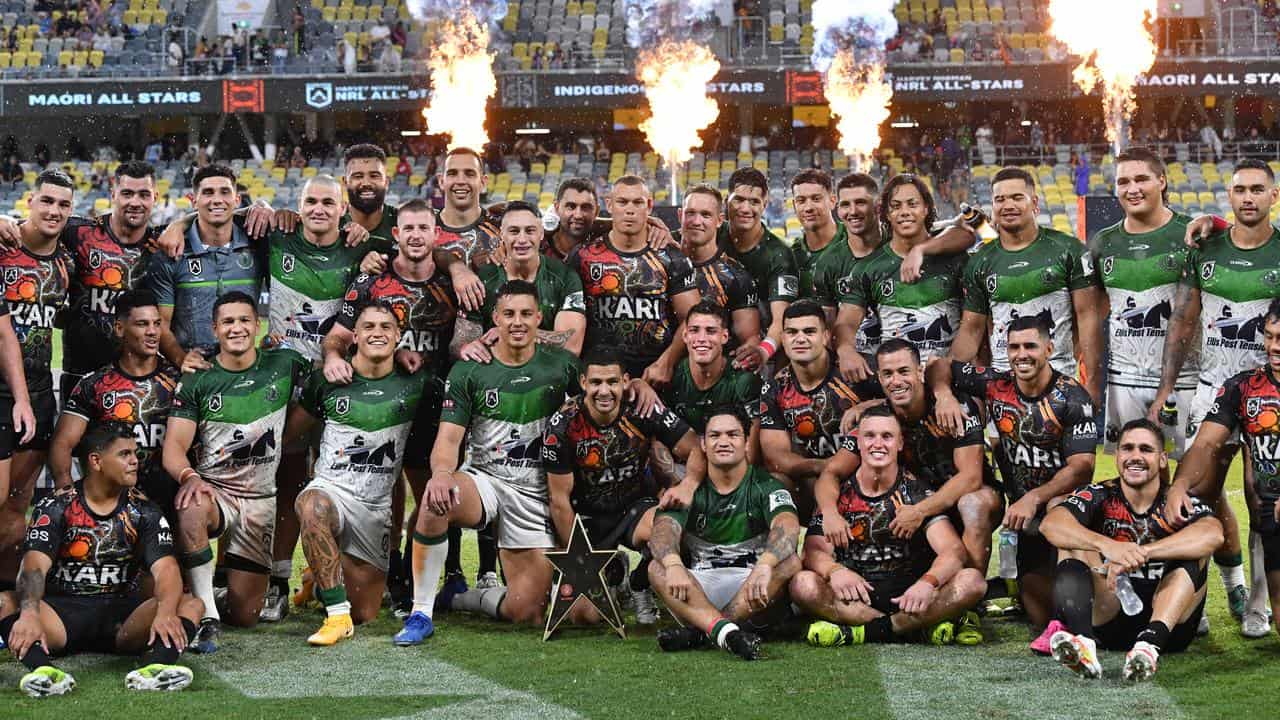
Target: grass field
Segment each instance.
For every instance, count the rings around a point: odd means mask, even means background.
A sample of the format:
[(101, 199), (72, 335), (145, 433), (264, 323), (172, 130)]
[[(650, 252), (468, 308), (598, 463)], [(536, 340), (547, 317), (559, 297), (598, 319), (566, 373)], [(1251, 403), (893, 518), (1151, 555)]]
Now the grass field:
[[(765, 661), (748, 664), (717, 650), (670, 655), (659, 652), (651, 630), (632, 630), (625, 642), (599, 629), (570, 628), (547, 644), (538, 629), (506, 627), (468, 616), (440, 616), (436, 636), (420, 648), (394, 648), (389, 640), (400, 624), (387, 614), (358, 630), (356, 639), (331, 649), (312, 649), (304, 641), (321, 621), (315, 610), (293, 614), (279, 625), (225, 633), (221, 650), (213, 656), (185, 658), (198, 675), (192, 688), (177, 694), (138, 694), (123, 689), (123, 675), (137, 664), (132, 659), (82, 655), (64, 664), (80, 685), (70, 696), (33, 701), (15, 691), (22, 667), (10, 659), (0, 664), (0, 718), (64, 718), (75, 715), (103, 718), (348, 718), (745, 718), (826, 716), (904, 720), (914, 718), (1172, 718), (1273, 717), (1280, 695), (1274, 672), (1280, 665), (1280, 640), (1244, 641), (1228, 614), (1216, 570), (1210, 576), (1212, 632), (1183, 655), (1166, 655), (1155, 683), (1128, 687), (1118, 679), (1122, 653), (1104, 653), (1105, 679), (1088, 683), (1026, 649), (1030, 633), (1019, 620), (985, 620), (988, 644), (978, 648), (897, 646), (814, 649), (796, 640), (772, 640)], [(1238, 465), (1228, 485), (1238, 511), (1243, 509)], [(463, 559), (473, 568), (475, 540), (468, 532)], [(1099, 478), (1113, 471), (1110, 459), (1100, 455)]]

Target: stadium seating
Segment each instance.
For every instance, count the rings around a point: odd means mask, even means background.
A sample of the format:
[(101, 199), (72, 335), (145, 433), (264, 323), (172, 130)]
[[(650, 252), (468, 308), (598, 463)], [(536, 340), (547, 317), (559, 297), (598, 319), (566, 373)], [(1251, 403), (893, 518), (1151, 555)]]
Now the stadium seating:
[[(524, 199), (544, 208), (551, 206), (558, 183), (568, 176), (582, 176), (595, 179), (598, 185), (632, 172), (654, 180), (656, 203), (669, 203), (669, 175), (653, 153), (613, 153), (608, 161), (597, 161), (589, 154), (554, 154), (544, 163), (532, 162), (527, 172), (516, 158), (508, 158), (504, 170), (491, 176), (488, 202)], [(786, 193), (788, 179), (801, 169), (817, 164), (840, 176), (850, 170), (847, 157), (827, 151), (776, 151), (696, 153), (679, 179), (681, 187), (703, 182), (725, 190), (732, 170), (749, 164), (767, 174), (771, 189), (765, 220), (778, 236), (794, 239), (802, 234)], [(1230, 177), (1232, 162), (1215, 163), (1173, 162), (1168, 165), (1170, 206), (1189, 213), (1211, 213), (1231, 218), (1224, 178)], [(234, 160), (229, 163), (253, 198), (266, 198), (276, 207), (293, 206), (305, 179), (318, 173), (341, 175), (340, 159), (329, 156), (301, 169), (276, 166), (271, 161)], [(1038, 222), (1074, 235), (1078, 226), (1078, 208), (1073, 169), (1064, 162), (1023, 166), (1037, 177), (1041, 212)], [(76, 212), (88, 215), (104, 210), (107, 196), (105, 190), (92, 187), (92, 177), (111, 172), (114, 163), (58, 162), (78, 183)], [(399, 157), (389, 157), (386, 167), (392, 182), (387, 200), (394, 202), (422, 195), (431, 158), (410, 158), (410, 173), (396, 175)], [(24, 217), (38, 169), (27, 164), (24, 180), (15, 187), (0, 185), (0, 211)], [(160, 164), (157, 183), (160, 196), (169, 196), (180, 209), (189, 209), (182, 168), (178, 162)], [(970, 201), (990, 209), (990, 177), (1000, 168), (993, 164), (978, 164), (971, 169)], [(1108, 155), (1089, 177), (1090, 193), (1109, 193), (1114, 177), (1114, 163)], [(902, 172), (904, 162), (889, 151), (886, 155), (886, 175)], [(1280, 204), (1272, 210), (1272, 222), (1280, 221)], [(1274, 170), (1280, 175), (1280, 161), (1270, 161)]]
[(49, 30), (41, 32), (42, 19), (32, 0), (0, 0), (0, 38), (13, 39), (13, 47), (0, 52), (0, 72), (7, 76), (28, 77), (53, 77), (67, 75), (114, 74), (118, 69), (133, 75), (149, 75), (159, 72), (164, 45), (164, 31), (171, 21), (192, 15), (199, 17), (207, 0), (115, 0), (120, 9), (112, 10), (110, 1), (103, 1), (101, 26), (107, 36), (100, 47), (94, 48), (95, 41), (81, 42), (73, 31), (59, 37), (56, 28), (65, 15), (80, 23), (88, 22), (88, 13), (83, 9), (67, 13), (57, 9), (48, 14)]

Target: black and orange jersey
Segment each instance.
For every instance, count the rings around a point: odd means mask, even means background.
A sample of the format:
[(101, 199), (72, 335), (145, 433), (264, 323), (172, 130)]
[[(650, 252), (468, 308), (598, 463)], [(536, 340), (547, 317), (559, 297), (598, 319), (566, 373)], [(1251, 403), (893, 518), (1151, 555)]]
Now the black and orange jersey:
[[(918, 422), (902, 422), (904, 446), (901, 459), (911, 471), (936, 491), (958, 472), (954, 459), (954, 453), (957, 448), (976, 446), (985, 448), (981, 405), (973, 398), (963, 393), (957, 393), (957, 399), (966, 413), (966, 421), (958, 436), (942, 429), (935, 419), (936, 401), (931, 392), (926, 391), (926, 415)], [(995, 486), (994, 473), (984, 453), (981, 460), (983, 478), (986, 484)]]
[(83, 500), (83, 480), (54, 493), (37, 503), (25, 536), (24, 553), (34, 551), (48, 555), (53, 564), (47, 578), (49, 595), (94, 596), (117, 596), (130, 594), (136, 590), (140, 570), (149, 569), (158, 559), (174, 555), (172, 531), (160, 509), (135, 488), (123, 490), (116, 507), (105, 515), (97, 515)]
[[(3, 249), (0, 253), (0, 273), (3, 277), (4, 295), (22, 353), (23, 365), (29, 392), (33, 394), (52, 391), (51, 365), (53, 332), (57, 315), (67, 304), (71, 258), (60, 242), (48, 255), (38, 255), (23, 247)], [(3, 394), (10, 394), (6, 385)]]
[(88, 423), (119, 422), (127, 424), (132, 428), (138, 448), (140, 477), (164, 477), (161, 460), (166, 424), (180, 372), (162, 359), (155, 370), (146, 376), (136, 377), (125, 372), (116, 364), (104, 367), (82, 378), (64, 401), (64, 412), (81, 418)]
[(69, 292), (70, 314), (64, 329), (64, 370), (78, 375), (93, 371), (111, 363), (120, 348), (114, 330), (116, 299), (125, 291), (136, 289), (144, 284), (152, 252), (151, 241), (159, 235), (161, 228), (149, 228), (143, 241), (136, 243), (123, 242), (111, 231), (108, 214), (95, 221), (74, 217), (70, 219), (62, 235), (62, 242), (72, 261)]
[(436, 249), (442, 249), (467, 262), (472, 269), (477, 271), (481, 267), (491, 263), (493, 254), (501, 243), (499, 226), (484, 213), (474, 222), (464, 227), (454, 227), (446, 225), (442, 220), (439, 211), (436, 216), (437, 227), (435, 245)]
[(758, 296), (753, 279), (742, 265), (722, 251), (718, 251), (712, 258), (705, 262), (692, 264), (697, 276), (696, 281), (703, 300), (713, 300), (730, 312), (742, 309), (754, 309), (758, 311)]
[(428, 280), (419, 282), (402, 278), (392, 267), (378, 275), (359, 274), (348, 290), (335, 321), (350, 330), (354, 328), (356, 318), (365, 305), (377, 301), (390, 305), (397, 317), (402, 335), (398, 348), (416, 351), (423, 356), (424, 364), (438, 377), (445, 377), (450, 364), (449, 347), (458, 311), (457, 302), (449, 275), (439, 270)]
[(1026, 396), (1019, 390), (1011, 372), (952, 361), (953, 388), (983, 400), (990, 420), (999, 432), (1000, 448), (995, 454), (1005, 489), (1011, 501), (1016, 501), (1029, 491), (1048, 483), (1073, 454), (1094, 454), (1098, 439), (1092, 398), (1078, 382), (1056, 371), (1046, 390), (1040, 396)]
[(588, 319), (584, 350), (605, 346), (616, 349), (625, 360), (627, 372), (637, 378), (669, 345), (679, 324), (673, 305), (673, 298), (687, 292), (697, 292), (696, 276), (687, 257), (674, 247), (655, 249), (647, 246), (635, 252), (625, 252), (615, 249), (606, 235), (576, 246), (565, 263), (582, 278)]
[[(926, 528), (934, 522), (945, 520), (945, 516), (929, 517), (909, 539), (900, 539), (891, 532), (890, 525), (900, 507), (919, 503), (932, 494), (927, 485), (901, 466), (897, 480), (888, 490), (877, 496), (866, 495), (860, 488), (854, 475), (842, 482), (837, 503), (838, 511), (847, 524), (848, 542), (846, 547), (835, 549), (834, 559), (872, 583), (888, 580), (914, 580), (927, 571), (935, 556), (926, 538)], [(823, 533), (822, 513), (813, 513), (808, 532), (819, 535)]]
[(1271, 513), (1275, 502), (1280, 498), (1280, 387), (1267, 367), (1259, 367), (1233, 375), (1218, 389), (1216, 398), (1204, 421), (1219, 424), (1233, 431), (1239, 430), (1248, 446), (1256, 493), (1266, 513)]
[(669, 408), (658, 406), (646, 417), (639, 416), (628, 402), (613, 422), (605, 426), (598, 425), (591, 417), (580, 397), (568, 401), (549, 421), (543, 440), (543, 466), (548, 473), (564, 474), (573, 473), (575, 477), (571, 500), (574, 510), (585, 515), (609, 515), (623, 512), (639, 498), (655, 496), (656, 488), (653, 478), (646, 472), (652, 440), (657, 439), (669, 448), (674, 448), (691, 428)]
[(831, 357), (826, 378), (811, 390), (804, 390), (797, 381), (792, 367), (788, 364), (762, 386), (760, 406), (761, 430), (782, 430), (790, 435), (793, 451), (809, 459), (829, 458), (839, 449), (841, 441), (841, 421), (846, 411), (863, 401), (882, 396), (874, 379), (853, 386), (842, 378), (833, 356)]

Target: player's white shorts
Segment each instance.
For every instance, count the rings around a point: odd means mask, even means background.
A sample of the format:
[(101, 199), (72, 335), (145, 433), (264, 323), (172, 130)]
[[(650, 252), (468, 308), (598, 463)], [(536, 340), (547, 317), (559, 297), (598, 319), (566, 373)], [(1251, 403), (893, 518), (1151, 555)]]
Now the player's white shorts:
[(502, 549), (546, 549), (556, 547), (546, 490), (539, 492), (513, 485), (466, 464), (458, 470), (472, 479), (480, 496), (486, 521), (496, 523), (496, 535), (498, 547)]
[[(1216, 398), (1218, 387), (1201, 382), (1197, 387), (1187, 428), (1188, 443), (1193, 442), (1201, 424), (1211, 409)], [(1228, 444), (1238, 445), (1241, 441), (1239, 431), (1233, 430), (1227, 441)]]
[[(1104, 438), (1104, 451), (1108, 454), (1114, 454), (1119, 432), (1125, 423), (1135, 419), (1146, 417), (1151, 404), (1155, 399), (1156, 389), (1121, 386), (1109, 383), (1107, 388), (1106, 405), (1106, 420)], [(1179, 459), (1187, 448), (1187, 420), (1192, 410), (1195, 393), (1195, 389), (1175, 390), (1172, 396), (1176, 402), (1179, 417), (1174, 429), (1172, 458)]]
[(730, 567), (724, 568), (690, 569), (689, 573), (698, 583), (711, 604), (719, 610), (724, 611), (738, 593), (751, 571), (750, 567)]
[(262, 574), (269, 574), (272, 561), (272, 549), (276, 519), (277, 502), (275, 496), (263, 498), (245, 498), (232, 495), (220, 487), (212, 485), (221, 518), (220, 528), (209, 537), (218, 539), (225, 554), (234, 555), (259, 566)]
[(390, 541), (392, 525), (391, 509), (389, 505), (369, 505), (356, 498), (350, 491), (331, 481), (316, 479), (307, 485), (303, 492), (314, 491), (321, 492), (331, 501), (337, 512), (339, 530), (337, 538), (340, 551), (387, 572), (390, 559)]

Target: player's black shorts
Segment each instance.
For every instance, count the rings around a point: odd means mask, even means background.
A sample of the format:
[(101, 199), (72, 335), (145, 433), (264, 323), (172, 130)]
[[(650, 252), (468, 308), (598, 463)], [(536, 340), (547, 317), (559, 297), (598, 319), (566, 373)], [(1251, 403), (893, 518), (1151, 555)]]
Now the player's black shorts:
[(428, 468), (430, 455), (435, 442), (441, 415), (441, 391), (436, 381), (429, 381), (418, 406), (417, 414), (412, 424), (407, 442), (403, 467), (416, 470)]
[[(1093, 629), (1100, 648), (1115, 651), (1127, 651), (1132, 647), (1139, 633), (1150, 624), (1154, 591), (1154, 583), (1151, 588), (1146, 590), (1135, 585), (1135, 589), (1144, 602), (1143, 611), (1132, 617), (1121, 611), (1109, 622)], [(1165, 646), (1160, 648), (1161, 652), (1180, 652), (1186, 649), (1195, 638), (1205, 604), (1203, 597), (1198, 606), (1187, 620), (1171, 628), (1170, 636)]]
[(1029, 533), (1024, 531), (1019, 533), (1017, 553), (1018, 577), (1022, 579), (1026, 574), (1053, 577), (1056, 568), (1058, 550), (1039, 533)]
[(1251, 528), (1261, 536), (1264, 560), (1264, 568), (1267, 573), (1280, 571), (1280, 526), (1276, 523), (1274, 513), (1274, 505), (1269, 502), (1263, 502), (1261, 507), (1251, 519)]
[(633, 543), (635, 531), (644, 515), (649, 509), (657, 506), (658, 502), (655, 498), (645, 497), (637, 500), (620, 512), (607, 514), (581, 515), (584, 526), (593, 548), (599, 550), (616, 548), (620, 545), (636, 551), (642, 550)]
[(62, 595), (45, 597), (44, 601), (56, 612), (66, 629), (66, 643), (62, 655), (84, 652), (116, 653), (116, 637), (120, 628), (127, 619), (145, 600), (135, 595), (98, 597)]
[(14, 402), (12, 397), (0, 396), (0, 460), (9, 459), (16, 451), (25, 450), (48, 451), (57, 413), (56, 402), (52, 388), (41, 391), (31, 392), (31, 401), (36, 424), (36, 432), (31, 441), (25, 444), (20, 444), (21, 435), (14, 426), (12, 416)]
[(909, 588), (918, 581), (919, 577), (901, 576), (884, 576), (877, 578), (865, 577), (872, 586), (872, 590), (870, 595), (871, 607), (886, 615), (893, 615), (901, 610), (892, 600), (899, 597)]

